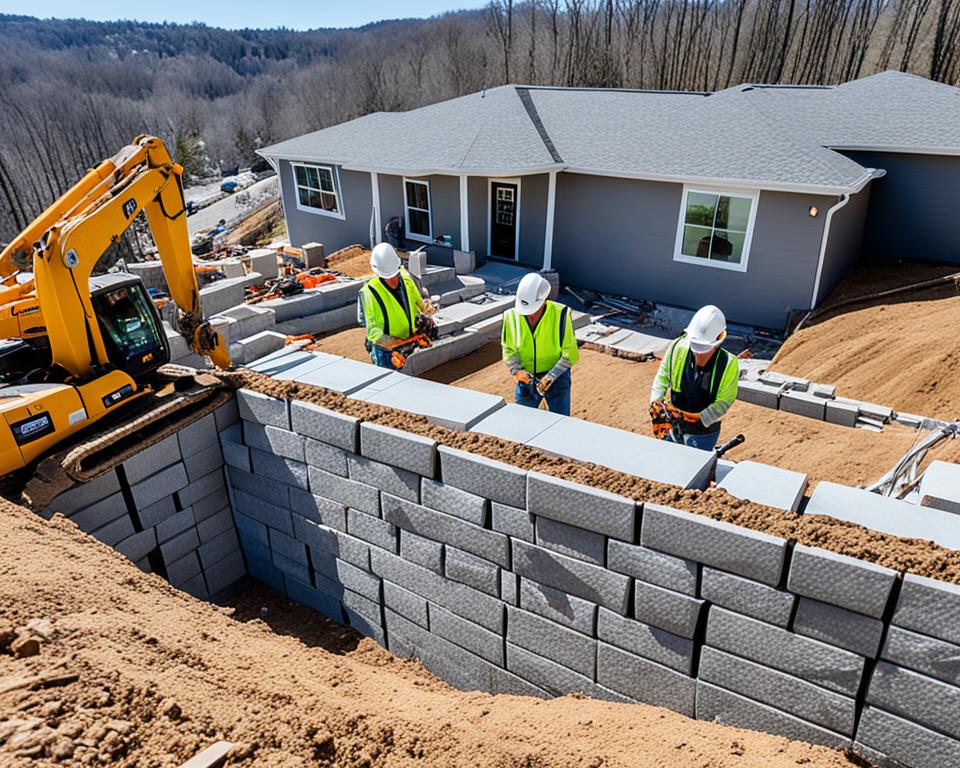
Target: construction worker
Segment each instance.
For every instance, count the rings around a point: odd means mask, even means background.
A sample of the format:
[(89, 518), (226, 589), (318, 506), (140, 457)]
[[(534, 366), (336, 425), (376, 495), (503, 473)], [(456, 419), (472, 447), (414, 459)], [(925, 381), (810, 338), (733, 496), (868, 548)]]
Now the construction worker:
[(547, 299), (551, 285), (538, 273), (529, 273), (520, 280), (514, 308), (504, 313), (502, 332), (503, 359), (510, 373), (516, 381), (515, 398), (517, 404), (537, 409), (545, 398), (549, 411), (570, 415), (571, 368), (579, 361), (579, 352), (568, 307)]
[[(651, 389), (650, 408), (656, 436), (703, 450), (713, 450), (718, 440), (722, 418), (737, 398), (739, 369), (737, 357), (721, 347), (727, 333), (724, 314), (717, 306), (709, 305), (697, 310), (682, 336), (671, 343), (663, 359)], [(664, 399), (669, 389), (669, 400)]]
[(432, 314), (433, 306), (428, 306), (409, 273), (403, 269), (395, 248), (387, 243), (379, 243), (372, 251), (370, 263), (375, 276), (368, 281), (361, 290), (361, 303), (366, 334), (365, 346), (374, 364), (381, 367), (398, 369), (393, 352), (398, 343), (414, 336), (418, 314)]

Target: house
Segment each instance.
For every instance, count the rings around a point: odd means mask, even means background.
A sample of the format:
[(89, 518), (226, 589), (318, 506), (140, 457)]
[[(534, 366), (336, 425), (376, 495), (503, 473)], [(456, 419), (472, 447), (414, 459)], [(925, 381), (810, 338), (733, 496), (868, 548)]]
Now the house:
[(401, 216), (409, 242), (431, 243), (446, 235), (451, 246), (537, 268), (556, 269), (564, 283), (686, 307), (716, 302), (736, 322), (781, 329), (791, 312), (816, 307), (859, 256), (960, 262), (954, 217), (960, 209), (960, 90), (911, 75), (887, 72), (834, 87), (742, 85), (711, 94), (507, 85), (402, 113), (375, 113), (260, 150), (278, 171), (288, 232), (294, 245), (316, 240), (331, 249), (381, 236), (390, 217)]

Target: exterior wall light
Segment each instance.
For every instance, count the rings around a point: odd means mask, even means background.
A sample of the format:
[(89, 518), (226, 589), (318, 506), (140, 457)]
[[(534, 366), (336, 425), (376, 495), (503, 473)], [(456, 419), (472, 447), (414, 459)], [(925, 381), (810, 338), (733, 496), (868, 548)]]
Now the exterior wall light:
[(819, 212), (817, 206), (813, 205), (811, 205), (808, 210), (809, 216), (812, 217), (817, 217)]

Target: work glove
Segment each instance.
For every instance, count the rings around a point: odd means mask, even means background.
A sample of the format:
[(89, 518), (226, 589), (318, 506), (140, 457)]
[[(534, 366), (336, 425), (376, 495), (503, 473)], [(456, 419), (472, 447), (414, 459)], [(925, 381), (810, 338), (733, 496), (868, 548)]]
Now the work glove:
[(550, 390), (554, 383), (554, 378), (548, 374), (540, 379), (537, 384), (537, 390), (540, 395), (543, 396)]
[(431, 316), (435, 315), (438, 311), (436, 306), (431, 299), (427, 299), (424, 303), (424, 314)]
[(514, 373), (514, 378), (517, 382), (525, 385), (529, 385), (531, 383), (531, 379), (530, 375), (526, 370), (520, 369)]

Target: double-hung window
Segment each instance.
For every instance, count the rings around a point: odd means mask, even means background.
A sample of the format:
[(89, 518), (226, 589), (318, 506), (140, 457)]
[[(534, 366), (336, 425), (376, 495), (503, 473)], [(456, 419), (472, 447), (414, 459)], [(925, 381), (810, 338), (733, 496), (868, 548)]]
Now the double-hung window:
[(429, 182), (424, 180), (404, 179), (404, 201), (406, 236), (411, 239), (426, 242), (432, 242), (432, 221), (430, 203), (430, 193)]
[(315, 165), (293, 164), (294, 178), (296, 186), (297, 202), (298, 209), (339, 218), (345, 218), (339, 194), (337, 173), (333, 167)]
[(740, 271), (746, 271), (758, 195), (752, 192), (714, 191), (702, 189), (684, 188), (674, 258), (678, 261), (705, 265)]

